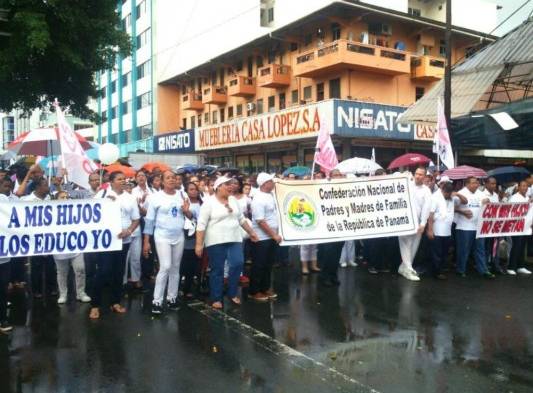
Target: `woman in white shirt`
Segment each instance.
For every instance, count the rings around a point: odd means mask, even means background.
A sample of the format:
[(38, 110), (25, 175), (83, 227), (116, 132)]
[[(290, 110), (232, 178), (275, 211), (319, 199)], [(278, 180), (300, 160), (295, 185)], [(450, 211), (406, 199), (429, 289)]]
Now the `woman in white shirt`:
[(165, 289), (168, 282), (167, 305), (170, 310), (178, 310), (177, 300), (179, 281), (179, 272), (184, 246), (184, 228), (185, 216), (192, 218), (189, 200), (176, 190), (176, 175), (170, 171), (165, 171), (163, 177), (162, 190), (150, 196), (150, 201), (145, 219), (143, 254), (146, 258), (151, 250), (150, 236), (153, 236), (159, 260), (160, 268), (156, 278), (152, 307), (152, 313), (157, 315), (163, 313), (163, 301)]
[(222, 301), (224, 264), (226, 260), (229, 266), (228, 285), (227, 295), (235, 305), (239, 305), (241, 300), (237, 297), (239, 276), (243, 266), (243, 260), (241, 227), (250, 235), (250, 239), (255, 243), (258, 239), (256, 233), (251, 229), (239, 208), (237, 200), (231, 194), (230, 178), (219, 176), (214, 185), (215, 194), (202, 205), (198, 222), (195, 252), (197, 256), (201, 257), (205, 243), (209, 259), (210, 273), (210, 296), (213, 308), (218, 309), (223, 308)]
[[(525, 253), (525, 249), (529, 236), (512, 236), (512, 245), (507, 273), (510, 275), (515, 275), (518, 273), (526, 275), (530, 275), (531, 271), (526, 268), (524, 259)], [(525, 179), (517, 185), (517, 192), (510, 197), (509, 202), (512, 203), (530, 203), (529, 199), (527, 195), (529, 185)], [(531, 221), (527, 223), (531, 226)]]
[(92, 295), (91, 305), (92, 307), (89, 316), (92, 320), (100, 317), (100, 309), (103, 289), (108, 282), (111, 289), (111, 311), (118, 313), (125, 313), (126, 309), (120, 304), (122, 296), (124, 269), (125, 271), (126, 258), (131, 240), (131, 235), (139, 225), (140, 215), (137, 203), (134, 197), (130, 194), (124, 191), (125, 187), (125, 176), (120, 172), (112, 172), (109, 176), (109, 188), (99, 191), (94, 198), (107, 198), (112, 200), (121, 213), (121, 217), (122, 231), (117, 235), (119, 239), (122, 239), (123, 245), (121, 250), (106, 252), (102, 253), (101, 258), (95, 258), (96, 266), (96, 274), (94, 280), (94, 289)]
[[(200, 264), (200, 259), (195, 255), (196, 232), (194, 228), (194, 233), (191, 233), (193, 229), (185, 229), (185, 243), (182, 261), (180, 267), (180, 283), (183, 285), (179, 288), (183, 293), (183, 295), (186, 300), (190, 300), (194, 298), (192, 288), (194, 277), (198, 272)], [(185, 188), (190, 204), (191, 220), (194, 224), (197, 222), (199, 215), (201, 206), (203, 202), (200, 197), (200, 193), (198, 185), (192, 182), (186, 184)]]

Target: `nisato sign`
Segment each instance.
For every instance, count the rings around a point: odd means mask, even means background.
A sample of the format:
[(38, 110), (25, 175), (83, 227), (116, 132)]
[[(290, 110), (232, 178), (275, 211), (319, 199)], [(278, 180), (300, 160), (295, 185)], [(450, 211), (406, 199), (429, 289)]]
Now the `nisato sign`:
[(154, 145), (153, 147), (154, 153), (173, 153), (175, 154), (194, 153), (195, 149), (195, 145), (194, 142), (195, 138), (194, 129), (179, 132), (167, 133), (160, 135), (154, 137)]

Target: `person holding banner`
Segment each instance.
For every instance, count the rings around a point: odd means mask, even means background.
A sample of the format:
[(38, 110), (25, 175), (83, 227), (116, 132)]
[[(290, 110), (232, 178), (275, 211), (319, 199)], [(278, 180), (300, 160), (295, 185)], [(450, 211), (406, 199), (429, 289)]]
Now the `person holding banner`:
[(133, 196), (125, 191), (125, 176), (120, 172), (112, 172), (109, 176), (109, 187), (98, 192), (95, 198), (107, 198), (112, 200), (121, 213), (121, 223), (122, 231), (117, 235), (119, 239), (122, 239), (123, 246), (121, 250), (106, 252), (99, 258), (95, 258), (96, 268), (96, 275), (94, 279), (94, 289), (92, 294), (91, 307), (89, 317), (92, 319), (99, 319), (104, 285), (108, 282), (111, 289), (111, 311), (118, 313), (125, 313), (126, 309), (120, 304), (122, 296), (124, 271), (125, 269), (126, 257), (131, 240), (131, 236), (139, 224), (140, 215), (137, 202)]
[(213, 308), (220, 310), (223, 306), (222, 302), (224, 281), (224, 267), (226, 259), (229, 266), (228, 287), (227, 295), (233, 304), (240, 305), (241, 301), (237, 296), (239, 277), (243, 267), (242, 236), (240, 226), (248, 233), (252, 242), (258, 241), (257, 235), (248, 224), (236, 200), (231, 194), (230, 178), (221, 175), (214, 183), (215, 194), (202, 204), (198, 221), (195, 251), (196, 255), (201, 258), (205, 244), (209, 258), (210, 272), (210, 296)]
[(163, 313), (163, 303), (165, 291), (168, 283), (167, 298), (167, 305), (170, 310), (178, 310), (177, 298), (178, 294), (180, 265), (183, 254), (185, 240), (184, 231), (185, 217), (191, 219), (190, 202), (181, 192), (177, 191), (177, 176), (171, 171), (166, 170), (163, 174), (163, 189), (151, 196), (145, 220), (143, 252), (145, 259), (151, 251), (150, 237), (153, 236), (160, 266), (156, 279), (152, 304), (152, 314), (158, 315)]
[[(528, 275), (532, 272), (525, 267), (525, 250), (528, 239), (531, 235), (524, 236), (512, 236), (512, 245), (508, 269), (507, 272), (510, 275), (516, 275), (516, 273)], [(516, 193), (511, 196), (509, 202), (514, 203), (528, 203), (529, 199), (527, 195), (529, 185), (527, 181), (523, 180), (518, 185)]]
[(414, 197), (415, 221), (418, 227), (417, 234), (402, 236), (398, 237), (400, 251), (402, 262), (398, 269), (398, 273), (407, 279), (413, 281), (420, 281), (417, 273), (413, 267), (413, 262), (417, 252), (429, 216), (431, 199), (431, 192), (429, 188), (423, 184), (426, 174), (426, 169), (423, 167), (418, 167), (415, 172), (414, 177), (414, 187), (413, 185)]
[[(10, 258), (4, 257), (0, 257), (0, 332), (4, 333), (8, 333), (14, 328), (8, 323), (7, 316), (7, 302), (8, 288), (11, 277), (10, 268)], [(0, 192), (0, 203), (9, 203), (9, 198), (2, 192)], [(1, 179), (0, 184), (4, 184), (5, 179)]]
[[(501, 239), (498, 237), (489, 237), (485, 239), (485, 251), (486, 253), (488, 266), (492, 266), (492, 271), (497, 274), (503, 274), (503, 269), (501, 268), (498, 253), (499, 243)], [(490, 177), (485, 180), (484, 185), (485, 188), (483, 192), (488, 199), (490, 203), (499, 203), (499, 196), (497, 192), (497, 181), (495, 177)]]
[(254, 197), (251, 204), (252, 216), (252, 228), (257, 234), (259, 240), (252, 245), (252, 263), (250, 275), (250, 286), (249, 290), (250, 296), (253, 300), (261, 302), (276, 299), (277, 295), (271, 287), (271, 276), (273, 263), (276, 257), (278, 246), (282, 239), (278, 232), (278, 218), (276, 204), (272, 192), (274, 188), (273, 176), (263, 172), (257, 176), (257, 183), (259, 188)]

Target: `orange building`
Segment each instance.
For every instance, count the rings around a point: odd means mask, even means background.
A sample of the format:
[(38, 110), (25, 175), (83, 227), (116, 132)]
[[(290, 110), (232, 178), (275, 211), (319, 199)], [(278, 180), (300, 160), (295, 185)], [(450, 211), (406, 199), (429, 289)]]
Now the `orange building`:
[[(390, 12), (383, 13), (377, 6), (374, 11), (339, 4), (335, 4), (278, 30), (175, 77), (158, 87), (159, 133), (178, 129), (195, 129), (196, 153), (205, 153), (207, 163), (237, 166), (247, 171), (279, 170), (295, 164), (308, 165), (312, 162), (317, 129), (313, 128), (313, 110), (319, 118), (325, 117), (334, 137), (334, 141), (340, 160), (354, 156), (370, 157), (371, 149), (376, 146), (378, 162), (386, 163), (395, 156), (410, 150), (431, 150), (432, 129), (412, 126), (408, 130), (394, 123), (397, 115), (428, 91), (434, 83), (444, 76), (445, 57), (444, 27), (442, 23), (406, 14)], [(452, 62), (458, 62), (479, 46), (480, 38), (493, 39), (481, 33), (454, 27), (453, 37)], [(306, 132), (289, 132), (292, 127)]]

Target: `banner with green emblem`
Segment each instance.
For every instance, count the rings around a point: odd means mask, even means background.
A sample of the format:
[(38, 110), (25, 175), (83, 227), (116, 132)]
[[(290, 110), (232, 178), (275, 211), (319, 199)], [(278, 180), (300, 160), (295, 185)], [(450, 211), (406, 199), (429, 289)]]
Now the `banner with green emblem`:
[(291, 245), (312, 244), (360, 239), (410, 235), (416, 233), (417, 223), (413, 192), (410, 178), (405, 175), (391, 175), (365, 178), (352, 178), (325, 180), (275, 180), (275, 195), (279, 218), (279, 231), (283, 240), (282, 245)]

